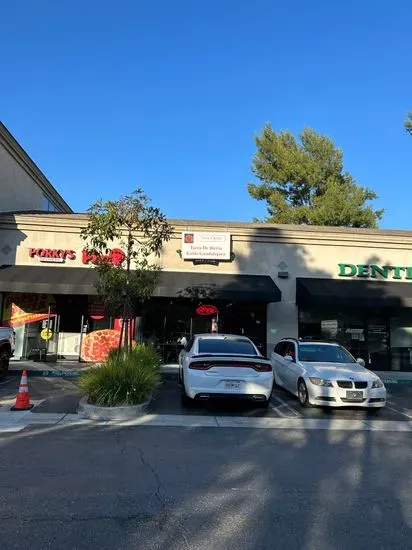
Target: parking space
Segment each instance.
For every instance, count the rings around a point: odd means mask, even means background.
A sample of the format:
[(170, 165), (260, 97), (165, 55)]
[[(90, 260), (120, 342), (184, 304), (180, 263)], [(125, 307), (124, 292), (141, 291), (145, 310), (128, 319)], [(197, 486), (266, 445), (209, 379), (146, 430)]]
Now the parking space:
[[(29, 377), (29, 392), (31, 403), (35, 405), (31, 412), (36, 413), (73, 413), (77, 412), (78, 404), (80, 397), (80, 393), (76, 385), (73, 381), (62, 378), (56, 378), (35, 376), (37, 377)], [(0, 413), (9, 411), (11, 406), (15, 403), (20, 381), (20, 376), (11, 376), (0, 381)]]
[(259, 408), (256, 404), (235, 400), (214, 400), (198, 402), (189, 408), (182, 406), (180, 398), (180, 388), (175, 375), (170, 374), (164, 376), (163, 382), (151, 407), (151, 412), (157, 414), (207, 415), (224, 416), (265, 417), (288, 418), (312, 418), (316, 419), (331, 418), (354, 420), (372, 419), (404, 421), (412, 420), (412, 386), (400, 385), (392, 385), (388, 387), (388, 406), (379, 411), (373, 411), (357, 408), (338, 409), (315, 407), (303, 409), (296, 398), (281, 388), (275, 388), (272, 394), (270, 406), (266, 409)]
[[(314, 408), (303, 409), (296, 398), (284, 390), (276, 387), (273, 391), (269, 408), (261, 408), (255, 404), (246, 401), (230, 400), (222, 400), (198, 402), (189, 408), (182, 406), (180, 395), (180, 387), (177, 382), (176, 373), (164, 374), (162, 383), (151, 405), (150, 413), (156, 414), (208, 416), (231, 416), (250, 417), (336, 419), (357, 420), (374, 419), (398, 421), (412, 421), (412, 385), (396, 384), (388, 385), (388, 404), (383, 410), (376, 412), (356, 408), (338, 409)], [(72, 379), (41, 377), (29, 377), (29, 387), (31, 400), (35, 405), (32, 413), (76, 413), (81, 395), (76, 384), (76, 379)], [(0, 413), (8, 411), (15, 401), (20, 380), (18, 376), (12, 376), (0, 382)]]

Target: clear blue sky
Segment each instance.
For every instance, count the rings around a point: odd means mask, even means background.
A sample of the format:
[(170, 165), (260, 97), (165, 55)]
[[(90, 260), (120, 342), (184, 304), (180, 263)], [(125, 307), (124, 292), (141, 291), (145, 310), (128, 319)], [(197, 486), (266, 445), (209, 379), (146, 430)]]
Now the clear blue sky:
[(75, 211), (83, 211), (98, 198), (115, 198), (140, 186), (169, 217), (250, 221), (265, 214), (264, 204), (250, 199), (246, 190), (254, 148), (253, 137), (268, 120), (274, 128), (299, 132), (305, 124), (332, 137), (345, 153), (345, 166), (360, 184), (374, 188), (380, 196), (377, 206), (386, 208), (382, 227), (412, 228), (412, 138), (406, 135), (402, 124), (407, 111), (412, 109), (411, 0), (382, 1), (270, 0), (74, 0), (67, 2), (52, 0), (3, 0), (1, 9), (2, 49), (0, 100), (2, 120)]

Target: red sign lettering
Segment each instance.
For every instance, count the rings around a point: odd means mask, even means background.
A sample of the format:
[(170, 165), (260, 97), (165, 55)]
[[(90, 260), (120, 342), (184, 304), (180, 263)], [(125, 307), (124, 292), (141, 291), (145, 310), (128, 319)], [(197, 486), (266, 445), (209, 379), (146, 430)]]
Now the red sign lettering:
[(124, 252), (120, 249), (114, 248), (106, 255), (91, 254), (84, 250), (83, 249), (82, 256), (82, 260), (83, 264), (91, 263), (96, 265), (101, 262), (109, 262), (116, 266), (120, 266), (124, 262), (125, 258)]
[(212, 305), (201, 305), (196, 309), (196, 313), (199, 315), (206, 316), (217, 314), (217, 310), (218, 311), (216, 307)]
[(76, 251), (72, 250), (41, 248), (29, 248), (29, 255), (32, 259), (36, 257), (40, 259), (40, 261), (63, 263), (66, 259), (71, 260), (76, 260)]

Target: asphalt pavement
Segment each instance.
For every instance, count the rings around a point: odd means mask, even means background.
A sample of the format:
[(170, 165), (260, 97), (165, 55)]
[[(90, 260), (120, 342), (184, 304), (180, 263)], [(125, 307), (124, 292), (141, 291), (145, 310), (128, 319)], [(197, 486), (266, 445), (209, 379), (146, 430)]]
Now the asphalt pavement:
[[(213, 400), (209, 402), (199, 402), (189, 408), (182, 406), (180, 396), (180, 388), (175, 374), (163, 374), (162, 383), (150, 406), (150, 413), (166, 415), (205, 416), (235, 416), (246, 417), (336, 419), (359, 420), (367, 420), (408, 421), (412, 420), (412, 385), (388, 385), (388, 403), (386, 407), (378, 412), (357, 408), (332, 409), (316, 407), (305, 409), (301, 408), (296, 397), (277, 387), (273, 391), (269, 409), (262, 409), (252, 403), (235, 400), (231, 401)], [(31, 400), (35, 404), (32, 413), (54, 413), (71, 414), (76, 413), (81, 395), (77, 385), (77, 379), (54, 378), (34, 376), (29, 378), (29, 387)], [(18, 390), (19, 378), (14, 376), (0, 382), (0, 412), (13, 404)]]
[(95, 548), (115, 550), (271, 550), (279, 548), (290, 550), (361, 550), (372, 548), (383, 550), (411, 549), (412, 536), (412, 475), (410, 464), (412, 441), (409, 433), (319, 431), (253, 430), (247, 429), (112, 427), (58, 425), (53, 427), (30, 428), (18, 434), (0, 435), (0, 549), (7, 550), (29, 547), (33, 550), (83, 550)]
[[(301, 409), (293, 396), (275, 387), (270, 408), (265, 410), (240, 402), (219, 402), (201, 403), (190, 409), (182, 408), (175, 375), (165, 376), (150, 412), (159, 418), (204, 419), (215, 427), (199, 427), (186, 422), (185, 427), (144, 425), (136, 426), (97, 425), (93, 423), (71, 424), (81, 395), (74, 379), (33, 377), (29, 381), (30, 396), (35, 405), (30, 426), (17, 431), (0, 433), (0, 549), (7, 550), (29, 547), (33, 550), (83, 550), (95, 548), (111, 550), (271, 550), (279, 548), (290, 550), (361, 550), (372, 548), (383, 550), (412, 549), (412, 441), (409, 431), (374, 430), (355, 420), (368, 420), (369, 412), (355, 409), (335, 410)], [(388, 424), (405, 425), (411, 420), (412, 386), (389, 386), (389, 406), (378, 413), (378, 419), (399, 421)], [(14, 401), (18, 387), (18, 376), (0, 382), (0, 413), (7, 410)], [(311, 418), (333, 418), (349, 420), (352, 429), (336, 429), (337, 424), (323, 424), (323, 429), (306, 429)], [(266, 429), (252, 429), (245, 424), (244, 417), (266, 422)], [(48, 424), (47, 413), (69, 413), (60, 420)], [(271, 429), (283, 422), (300, 429)], [(211, 420), (219, 418), (215, 426)]]

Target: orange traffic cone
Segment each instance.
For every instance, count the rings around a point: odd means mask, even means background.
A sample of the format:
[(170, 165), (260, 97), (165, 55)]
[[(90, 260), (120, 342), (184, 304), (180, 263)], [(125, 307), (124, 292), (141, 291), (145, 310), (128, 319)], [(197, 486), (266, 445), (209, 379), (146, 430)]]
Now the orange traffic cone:
[(33, 408), (33, 406), (30, 402), (29, 391), (28, 386), (27, 373), (25, 369), (22, 374), (21, 380), (15, 406), (10, 409), (13, 411), (22, 411), (29, 410)]

